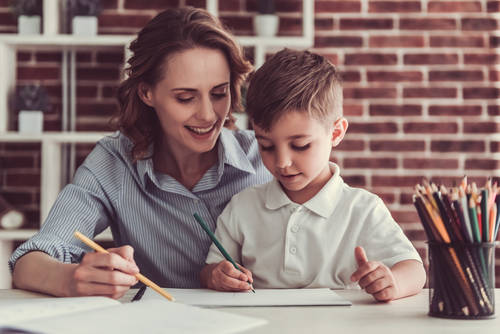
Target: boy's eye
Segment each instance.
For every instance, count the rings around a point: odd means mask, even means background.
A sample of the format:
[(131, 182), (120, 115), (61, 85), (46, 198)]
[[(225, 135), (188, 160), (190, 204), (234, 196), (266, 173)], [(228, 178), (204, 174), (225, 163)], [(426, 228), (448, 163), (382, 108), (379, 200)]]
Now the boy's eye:
[(304, 151), (310, 148), (310, 144), (307, 144), (302, 146), (292, 145), (292, 149), (296, 150), (297, 151)]

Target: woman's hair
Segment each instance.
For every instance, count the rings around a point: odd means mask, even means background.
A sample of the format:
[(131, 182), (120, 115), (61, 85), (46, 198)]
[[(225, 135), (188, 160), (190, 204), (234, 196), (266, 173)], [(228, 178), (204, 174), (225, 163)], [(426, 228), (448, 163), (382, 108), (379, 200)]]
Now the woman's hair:
[(138, 93), (141, 82), (153, 86), (164, 78), (166, 59), (175, 53), (198, 47), (203, 47), (222, 51), (228, 62), (230, 70), (230, 88), (231, 102), (230, 111), (238, 111), (241, 107), (241, 100), (240, 87), (247, 74), (252, 68), (251, 64), (244, 58), (242, 51), (232, 35), (224, 28), (220, 21), (205, 10), (191, 7), (164, 10), (152, 19), (139, 33), (136, 39), (131, 43), (130, 48), (132, 55), (128, 61), (128, 65), (126, 69), (127, 79), (120, 84), (118, 91), (119, 112), (112, 119), (112, 127), (119, 130), (133, 141), (132, 157), (134, 161), (147, 158), (149, 144), (158, 140), (162, 132), (159, 120), (153, 108), (145, 104), (140, 98)]
[(291, 111), (306, 112), (312, 117), (331, 127), (331, 122), (342, 116), (342, 95), (341, 78), (334, 65), (329, 62), (325, 57), (308, 51), (299, 51), (288, 49), (284, 49), (274, 55), (259, 68), (251, 78), (246, 97), (246, 111), (251, 121), (258, 126), (268, 131), (281, 116)]

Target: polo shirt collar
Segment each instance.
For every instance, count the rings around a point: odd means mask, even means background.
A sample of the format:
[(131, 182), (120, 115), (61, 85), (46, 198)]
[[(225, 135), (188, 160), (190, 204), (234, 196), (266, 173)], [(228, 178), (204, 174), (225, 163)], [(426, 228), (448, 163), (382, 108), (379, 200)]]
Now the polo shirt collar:
[[(311, 211), (322, 217), (327, 218), (331, 216), (340, 199), (343, 183), (340, 173), (339, 167), (335, 163), (329, 162), (330, 168), (333, 174), (331, 178), (315, 196), (302, 205)], [(284, 206), (289, 205), (297, 206), (297, 204), (291, 201), (285, 193), (275, 177), (271, 182), (267, 184), (265, 194), (265, 207), (271, 210), (276, 210)]]

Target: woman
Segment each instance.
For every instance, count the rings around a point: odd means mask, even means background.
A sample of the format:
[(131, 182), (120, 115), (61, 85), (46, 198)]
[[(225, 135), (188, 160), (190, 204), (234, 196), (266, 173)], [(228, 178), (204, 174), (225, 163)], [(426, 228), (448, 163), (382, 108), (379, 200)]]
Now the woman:
[[(233, 132), (222, 127), (240, 105), (240, 85), (251, 68), (231, 35), (223, 29), (219, 21), (202, 9), (184, 8), (163, 11), (145, 26), (130, 46), (133, 55), (129, 60), (128, 77), (119, 88), (120, 113), (114, 121), (119, 132), (113, 136), (102, 139), (79, 168), (72, 183), (62, 190), (39, 233), (19, 247), (13, 254), (9, 263), (13, 272), (13, 282), (16, 287), (62, 296), (99, 295), (120, 298), (136, 281), (134, 274), (139, 271), (163, 287), (199, 288), (199, 275), (211, 241), (193, 218), (196, 211), (215, 229), (216, 219), (232, 195), (251, 185), (268, 182), (271, 177), (262, 165), (253, 133), (246, 131)], [(108, 249), (111, 254), (85, 253), (90, 250), (72, 236), (76, 229), (92, 238), (110, 226), (115, 244), (122, 247)]]

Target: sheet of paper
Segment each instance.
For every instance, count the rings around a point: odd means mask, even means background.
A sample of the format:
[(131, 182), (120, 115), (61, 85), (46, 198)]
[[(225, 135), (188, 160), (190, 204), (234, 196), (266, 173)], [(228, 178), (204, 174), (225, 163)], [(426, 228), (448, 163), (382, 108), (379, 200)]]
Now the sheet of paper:
[(104, 297), (75, 297), (71, 298), (43, 298), (21, 299), (0, 299), (0, 323), (2, 325), (25, 320), (29, 320), (66, 314), (81, 311), (116, 305), (121, 305), (119, 301)]
[(265, 324), (266, 320), (244, 316), (236, 315), (218, 311), (198, 308), (178, 303), (161, 300), (145, 300), (136, 302), (68, 314), (61, 316), (32, 320), (9, 325), (11, 327), (28, 331), (39, 332), (46, 334), (64, 334), (68, 333), (75, 334), (103, 333), (110, 334), (131, 334), (144, 333), (153, 334), (176, 333), (212, 333), (216, 334), (235, 333)]
[[(198, 306), (212, 307), (229, 306), (233, 307), (258, 306), (304, 306), (327, 305), (343, 305), (347, 306), (352, 305), (350, 301), (344, 299), (332, 290), (326, 288), (318, 289), (257, 289), (256, 293), (250, 292), (221, 292), (208, 289), (169, 289), (166, 290), (175, 298), (177, 302)], [(141, 300), (154, 300), (164, 298), (148, 287)]]

